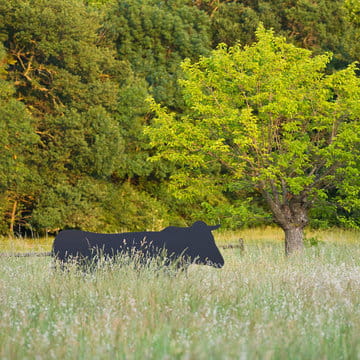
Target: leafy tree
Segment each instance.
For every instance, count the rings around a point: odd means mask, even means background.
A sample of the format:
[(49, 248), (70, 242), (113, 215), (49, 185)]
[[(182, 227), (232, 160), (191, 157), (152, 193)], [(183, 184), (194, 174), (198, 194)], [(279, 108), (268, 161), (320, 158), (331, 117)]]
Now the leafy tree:
[(360, 81), (355, 74), (356, 64), (327, 76), (325, 70), (331, 58), (329, 54), (313, 56), (311, 52), (287, 43), (284, 38), (274, 36), (273, 32), (260, 27), (257, 31), (257, 42), (251, 46), (218, 47), (210, 56), (201, 58), (199, 62), (193, 64), (188, 60), (183, 63), (185, 78), (181, 82), (188, 111), (179, 117), (152, 102), (152, 107), (156, 114), (153, 125), (146, 130), (158, 152), (152, 160), (164, 159), (178, 165), (177, 171), (172, 177), (175, 194), (187, 194), (190, 200), (214, 191), (244, 192), (249, 189), (260, 194), (271, 211), (275, 220), (285, 232), (285, 251), (289, 254), (303, 249), (303, 231), (309, 220), (309, 210), (319, 201), (324, 201), (328, 195), (327, 189), (338, 188), (346, 200), (348, 210), (359, 205), (360, 105)]

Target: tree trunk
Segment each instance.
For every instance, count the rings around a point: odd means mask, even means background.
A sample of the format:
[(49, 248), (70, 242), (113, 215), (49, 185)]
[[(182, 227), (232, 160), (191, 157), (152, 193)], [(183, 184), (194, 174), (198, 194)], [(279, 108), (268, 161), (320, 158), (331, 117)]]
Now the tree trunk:
[(284, 229), (285, 235), (285, 251), (286, 255), (290, 255), (295, 253), (299, 253), (303, 251), (304, 247), (303, 238), (304, 240), (304, 228), (301, 226), (289, 226), (288, 228)]
[(17, 205), (18, 203), (16, 199), (13, 204), (13, 206), (10, 219), (10, 226), (9, 230), (10, 236), (14, 236), (14, 228), (16, 215)]
[(299, 253), (303, 251), (304, 247), (303, 238), (304, 240), (304, 229), (308, 223), (308, 209), (309, 205), (305, 196), (291, 196), (289, 200), (285, 195), (281, 199), (274, 190), (275, 196), (271, 196), (270, 192), (264, 190), (263, 194), (269, 205), (273, 213), (275, 220), (285, 232), (285, 251), (286, 255), (290, 255), (294, 253)]

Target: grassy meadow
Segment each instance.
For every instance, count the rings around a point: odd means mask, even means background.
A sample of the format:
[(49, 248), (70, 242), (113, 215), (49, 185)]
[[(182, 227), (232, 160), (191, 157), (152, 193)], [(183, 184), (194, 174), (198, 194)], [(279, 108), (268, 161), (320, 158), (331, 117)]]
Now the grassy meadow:
[[(125, 265), (113, 264), (88, 274), (72, 270), (65, 272), (54, 271), (49, 257), (0, 257), (0, 359), (273, 359), (360, 359), (360, 233), (336, 230), (321, 232), (308, 232), (306, 236), (317, 240), (317, 245), (307, 247), (302, 257), (285, 258), (281, 232), (275, 229), (267, 228), (215, 234), (218, 244), (233, 243), (240, 237), (245, 240), (245, 252), (238, 249), (222, 249), (226, 264), (223, 269), (192, 265), (187, 273), (170, 274), (151, 265), (146, 268), (136, 269), (130, 264)], [(0, 251), (50, 251), (51, 239), (2, 239)]]

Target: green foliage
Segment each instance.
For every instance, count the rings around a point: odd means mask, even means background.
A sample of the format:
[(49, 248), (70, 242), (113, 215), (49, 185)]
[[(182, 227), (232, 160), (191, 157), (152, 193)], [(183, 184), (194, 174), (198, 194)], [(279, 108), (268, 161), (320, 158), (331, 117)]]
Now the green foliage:
[(90, 178), (82, 178), (77, 181), (70, 184), (58, 178), (56, 178), (48, 189), (38, 195), (35, 209), (32, 212), (32, 217), (31, 226), (36, 231), (45, 231), (54, 232), (66, 228), (82, 228), (94, 231), (100, 231), (104, 225), (101, 211), (102, 211), (101, 203), (104, 199), (106, 192), (106, 186), (100, 182), (95, 182)]
[[(26, 110), (23, 104), (14, 97), (15, 90), (11, 83), (6, 80), (4, 66), (1, 66), (0, 70), (4, 76), (0, 76), (0, 118), (1, 116), (0, 129), (1, 133), (0, 146), (1, 150), (0, 155), (1, 168), (0, 179), (0, 188), (3, 190), (15, 182), (20, 181), (19, 176), (22, 176), (27, 170), (24, 163), (31, 150), (31, 146), (36, 143), (37, 138), (34, 132), (33, 124), (30, 115)], [(1, 65), (5, 55), (3, 48), (1, 46), (0, 51), (0, 65)]]
[(84, 1), (86, 5), (87, 5), (91, 7), (98, 8), (103, 8), (101, 7), (105, 6), (110, 3), (112, 3), (116, 0), (88, 0)]
[(121, 134), (124, 139), (124, 150), (121, 159), (114, 170), (114, 174), (117, 179), (129, 179), (140, 176), (145, 177), (149, 175), (153, 170), (154, 166), (147, 161), (148, 154), (147, 139), (144, 135), (142, 129), (147, 120), (147, 115), (149, 110), (147, 102), (145, 100), (148, 95), (147, 85), (144, 79), (137, 78), (133, 78), (124, 85), (119, 93), (118, 98), (116, 114), (117, 120), (121, 127)]
[(198, 206), (192, 206), (190, 214), (185, 214), (190, 218), (200, 218), (210, 224), (221, 224), (222, 229), (238, 229), (266, 224), (266, 223), (271, 221), (271, 219), (266, 211), (259, 207), (251, 201), (251, 198), (247, 199), (241, 198), (242, 199), (230, 200), (224, 196), (219, 199), (218, 203), (214, 203), (205, 201), (201, 202)]
[(348, 15), (349, 20), (354, 23), (358, 25), (360, 25), (360, 3), (356, 0), (345, 0), (344, 7), (344, 8)]
[(146, 130), (157, 150), (153, 160), (164, 159), (173, 162), (179, 166), (172, 185), (176, 188), (175, 195), (186, 192), (194, 200), (231, 187), (244, 192), (246, 188), (259, 192), (267, 202), (278, 222), (284, 225), (292, 221), (306, 221), (306, 212), (303, 220), (289, 218), (284, 212), (287, 207), (299, 206), (304, 211), (312, 207), (314, 202), (325, 197), (327, 188), (338, 186), (355, 207), (359, 196), (359, 171), (360, 109), (358, 100), (360, 96), (360, 83), (355, 74), (355, 65), (326, 76), (325, 71), (331, 55), (312, 56), (310, 51), (298, 48), (260, 27), (257, 32), (258, 41), (253, 45), (242, 48), (238, 45), (230, 48), (222, 45), (212, 52), (211, 56), (193, 64), (189, 60), (182, 63), (186, 78), (181, 81), (188, 112), (178, 118), (152, 101), (152, 108), (156, 114), (153, 125)]
[(317, 238), (319, 237), (314, 236), (312, 237), (305, 237), (304, 242), (306, 247), (318, 247), (319, 245), (323, 245), (326, 244), (322, 241)]
[(154, 230), (160, 230), (171, 224), (180, 222), (175, 215), (171, 213), (166, 205), (152, 196), (147, 192), (143, 191), (128, 183), (125, 183), (121, 186), (113, 186), (108, 193), (107, 197), (104, 202), (104, 210), (103, 215), (105, 218), (105, 230), (115, 232), (126, 230), (132, 230), (137, 231), (145, 229)]
[(100, 106), (89, 107), (89, 109), (85, 112), (80, 113), (74, 109), (67, 110), (61, 117), (47, 118), (47, 130), (52, 134), (52, 142), (56, 144), (50, 144), (47, 153), (49, 157), (49, 161), (55, 161), (58, 169), (64, 171), (69, 171), (75, 175), (87, 174), (96, 178), (105, 178), (111, 175), (121, 161), (121, 157), (123, 149), (123, 141), (120, 133), (121, 129), (115, 119)]

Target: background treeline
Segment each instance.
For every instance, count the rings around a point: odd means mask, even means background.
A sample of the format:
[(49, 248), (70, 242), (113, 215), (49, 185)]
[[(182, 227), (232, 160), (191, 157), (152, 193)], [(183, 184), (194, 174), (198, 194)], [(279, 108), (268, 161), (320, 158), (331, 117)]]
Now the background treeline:
[[(183, 102), (177, 80), (181, 76), (180, 62), (186, 58), (196, 61), (200, 56), (206, 55), (220, 43), (231, 45), (253, 43), (258, 23), (262, 23), (298, 46), (310, 49), (316, 54), (330, 52), (334, 54), (329, 70), (343, 68), (360, 58), (360, 9), (350, 0), (246, 0), (240, 1), (207, 0), (0, 0), (0, 233), (41, 233), (67, 227), (101, 231), (112, 231), (160, 228), (169, 224), (185, 224), (196, 218), (234, 228), (272, 222), (271, 217), (255, 194), (232, 191), (216, 195), (189, 207), (185, 198), (174, 197), (168, 187), (168, 179), (177, 169), (166, 161), (153, 163), (146, 160), (154, 153), (142, 128), (152, 120), (146, 99), (150, 95), (158, 102), (179, 113), (183, 112)], [(350, 213), (331, 205), (317, 206), (312, 213), (312, 226), (359, 224), (359, 213)], [(337, 189), (329, 189), (329, 197), (337, 198)]]

